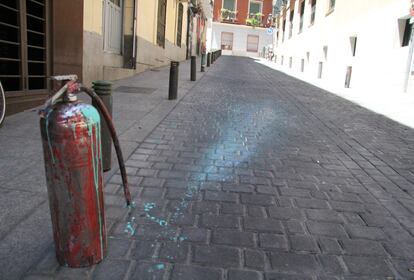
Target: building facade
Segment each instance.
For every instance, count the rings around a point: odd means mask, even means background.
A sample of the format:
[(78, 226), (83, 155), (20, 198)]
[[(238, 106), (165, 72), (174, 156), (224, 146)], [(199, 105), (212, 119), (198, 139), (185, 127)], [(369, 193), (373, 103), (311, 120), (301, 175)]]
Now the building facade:
[[(186, 59), (188, 53), (197, 53), (196, 48), (189, 50), (189, 42), (196, 41), (199, 46), (205, 39), (203, 25), (212, 14), (212, 6), (208, 0), (141, 0), (61, 0), (57, 1), (45, 0), (4, 0), (0, 5), (0, 78), (6, 91), (7, 114), (11, 114), (44, 103), (53, 85), (48, 77), (63, 74), (77, 74), (81, 81), (89, 87), (94, 80), (113, 80), (131, 76), (147, 69), (168, 65), (171, 60), (181, 61)], [(192, 21), (198, 26), (193, 27)]]
[(272, 44), (273, 21), (272, 6), (272, 0), (214, 0), (214, 12), (212, 25), (211, 44), (210, 49), (221, 49), (225, 55), (252, 56), (257, 56), (262, 52), (264, 47)]
[(414, 94), (414, 65), (409, 51), (412, 40), (412, 25), (409, 18), (410, 0), (400, 0), (362, 1), (354, 0), (292, 0), (288, 1), (278, 1), (277, 31), (274, 42), (274, 60), (281, 68), (307, 80), (333, 88), (347, 88), (356, 89), (362, 92), (366, 90), (385, 92), (391, 95), (396, 92), (406, 92)]

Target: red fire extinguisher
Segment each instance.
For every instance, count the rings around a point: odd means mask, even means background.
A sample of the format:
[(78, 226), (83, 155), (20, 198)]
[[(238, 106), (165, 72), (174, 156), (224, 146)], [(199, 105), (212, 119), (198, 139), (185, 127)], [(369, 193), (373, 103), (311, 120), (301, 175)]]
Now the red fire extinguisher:
[[(117, 137), (109, 114), (99, 97), (92, 91), (86, 88), (81, 88), (77, 81), (70, 81), (50, 99), (46, 103), (44, 108), (40, 112), (40, 123), (49, 200), (54, 236), (56, 254), (58, 261), (61, 265), (72, 267), (84, 267), (99, 263), (105, 257), (107, 249), (103, 191), (103, 178), (100, 131), (101, 126), (99, 113), (93, 106), (78, 101), (76, 94), (82, 90), (91, 96), (98, 103), (111, 131), (123, 176), (124, 189), (127, 205), (131, 204), (125, 168)], [(54, 78), (58, 80), (76, 80), (77, 76), (62, 76)]]

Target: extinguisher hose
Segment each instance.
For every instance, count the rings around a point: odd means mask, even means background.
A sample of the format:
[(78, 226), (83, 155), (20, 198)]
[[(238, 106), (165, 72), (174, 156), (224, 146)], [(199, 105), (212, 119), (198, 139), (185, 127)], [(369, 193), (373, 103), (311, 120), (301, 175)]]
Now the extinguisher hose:
[(81, 91), (85, 92), (95, 101), (107, 124), (114, 144), (117, 155), (120, 170), (122, 178), (124, 194), (126, 201), (127, 207), (131, 206), (132, 201), (131, 196), (128, 185), (128, 181), (123, 157), (120, 145), (112, 119), (110, 114), (105, 105), (100, 98), (94, 91), (90, 89), (85, 87), (81, 87)]

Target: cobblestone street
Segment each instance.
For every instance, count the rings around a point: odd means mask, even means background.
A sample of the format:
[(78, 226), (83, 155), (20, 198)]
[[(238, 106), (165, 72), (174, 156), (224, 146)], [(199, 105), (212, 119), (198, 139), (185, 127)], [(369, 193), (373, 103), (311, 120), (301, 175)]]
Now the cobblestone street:
[(414, 279), (414, 131), (338, 97), (261, 65), (252, 59), (223, 56), (213, 65), (173, 110), (134, 151), (126, 163), (136, 208), (129, 212), (124, 205), (120, 174), (114, 174), (105, 188), (109, 254), (103, 263), (91, 268), (79, 269), (60, 268), (55, 260), (52, 242), (42, 258), (26, 272), (27, 279), (106, 279), (175, 280), (254, 280)]

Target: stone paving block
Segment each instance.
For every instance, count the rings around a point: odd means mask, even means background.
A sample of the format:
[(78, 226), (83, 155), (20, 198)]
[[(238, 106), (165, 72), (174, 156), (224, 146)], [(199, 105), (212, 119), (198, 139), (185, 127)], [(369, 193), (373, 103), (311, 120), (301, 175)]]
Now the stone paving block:
[(241, 261), (239, 249), (235, 248), (225, 247), (212, 245), (206, 246), (196, 245), (194, 249), (193, 261), (200, 264), (209, 265), (216, 267), (224, 267), (228, 268), (233, 267), (237, 268), (241, 265)]
[(242, 216), (244, 213), (244, 206), (240, 204), (230, 203), (221, 203), (220, 209), (220, 213), (225, 214), (229, 214), (238, 215)]
[(308, 228), (311, 234), (326, 236), (330, 237), (343, 238), (347, 238), (347, 235), (344, 229), (341, 224), (327, 223), (313, 222), (309, 221), (311, 222), (306, 222)]
[(159, 258), (167, 262), (177, 262), (184, 263), (187, 258), (189, 250), (189, 245), (185, 243), (179, 242), (167, 242), (169, 243), (165, 243), (161, 244), (161, 247), (159, 253)]
[(206, 191), (205, 195), (205, 199), (211, 201), (215, 201), (232, 202), (236, 203), (238, 200), (238, 195), (233, 193), (225, 192), (220, 192)]
[(201, 218), (201, 225), (208, 228), (214, 228), (218, 227), (223, 228), (233, 228), (235, 229), (239, 227), (239, 220), (237, 216), (227, 215), (222, 215), (218, 216), (209, 214), (203, 214)]
[(353, 238), (357, 239), (359, 238), (363, 239), (378, 240), (385, 240), (386, 238), (385, 234), (384, 233), (381, 229), (373, 227), (362, 226), (354, 225), (350, 225), (350, 224), (346, 226), (347, 233), (348, 232), (352, 239)]
[(247, 215), (251, 217), (266, 218), (266, 213), (264, 207), (256, 206), (247, 206)]
[(373, 241), (367, 240), (360, 240), (347, 239), (343, 240), (340, 240), (340, 244), (341, 243), (344, 250), (344, 253), (348, 255), (361, 256), (386, 256), (386, 253), (380, 242)]
[(312, 280), (313, 278), (311, 276), (295, 274), (288, 274), (282, 273), (270, 272), (265, 274), (265, 279), (268, 280)]
[(267, 206), (276, 204), (272, 196), (267, 195), (263, 195), (257, 194), (258, 195), (248, 194), (241, 194), (241, 203), (246, 204), (258, 205)]
[(319, 245), (323, 253), (329, 254), (338, 255), (342, 254), (342, 249), (340, 245), (337, 240), (332, 238), (320, 237), (318, 240)]
[[(135, 241), (131, 249), (131, 252), (130, 257), (135, 260), (151, 260), (155, 252), (156, 247), (156, 243), (152, 241), (148, 241), (138, 240), (139, 241)], [(120, 253), (117, 254), (120, 255)]]
[(250, 217), (245, 217), (244, 219), (243, 217), (244, 223), (244, 227), (246, 230), (264, 232), (269, 232), (279, 234), (283, 234), (284, 232), (283, 227), (281, 222), (273, 219), (256, 218)]
[(243, 184), (224, 184), (223, 187), (223, 191), (227, 192), (246, 193), (254, 193), (255, 189), (253, 185)]
[(219, 269), (215, 268), (211, 268), (193, 265), (186, 265), (176, 264), (173, 269), (171, 279), (174, 280), (222, 280), (222, 274), (223, 272)]
[(254, 247), (255, 245), (253, 233), (236, 231), (232, 230), (222, 230), (218, 229), (213, 231), (212, 238), (212, 242), (221, 245), (225, 245), (243, 247)]
[(318, 264), (312, 255), (306, 255), (290, 253), (275, 253), (271, 252), (271, 262), (272, 268), (280, 272), (289, 273), (309, 273), (313, 274), (319, 271), (320, 269)]
[(256, 271), (242, 270), (238, 270), (232, 269), (228, 271), (228, 280), (261, 280), (262, 278), (262, 274)]
[(293, 235), (289, 237), (291, 249), (295, 251), (299, 251), (315, 253), (319, 252), (319, 250), (318, 246), (316, 242), (312, 237), (304, 235)]
[(328, 209), (329, 207), (326, 201), (325, 200), (309, 199), (295, 199), (296, 203), (300, 208), (313, 209)]
[(244, 255), (245, 265), (247, 267), (259, 269), (264, 269), (265, 265), (265, 253), (261, 250), (253, 250), (247, 249), (244, 251)]
[(126, 260), (116, 260), (106, 259), (99, 265), (98, 265), (93, 273), (92, 278), (95, 279), (104, 279), (102, 280), (109, 279), (107, 280), (116, 279), (123, 279), (125, 276), (127, 272), (131, 262)]
[(215, 214), (218, 212), (219, 206), (220, 205), (215, 202), (205, 201), (196, 201), (198, 202), (194, 202), (192, 206), (192, 212), (196, 214), (200, 214), (204, 213)]
[(343, 258), (346, 265), (351, 273), (362, 275), (366, 275), (371, 277), (376, 276), (383, 276), (384, 278), (393, 276), (393, 274), (384, 260), (384, 258), (378, 257), (370, 257), (348, 256), (344, 256)]
[(305, 232), (304, 226), (302, 222), (295, 220), (290, 220), (285, 222), (285, 227), (288, 233), (299, 234), (304, 234)]
[(309, 209), (305, 211), (309, 219), (321, 222), (332, 223), (344, 223), (344, 221), (340, 216), (337, 211), (325, 209)]
[(298, 197), (310, 198), (311, 196), (310, 191), (302, 189), (290, 188), (279, 188), (281, 195), (285, 196)]
[(319, 255), (318, 258), (322, 265), (324, 271), (328, 274), (336, 275), (337, 276), (341, 275), (345, 273), (344, 269), (336, 256), (326, 255)]
[(270, 234), (266, 233), (263, 233), (259, 234), (259, 239), (260, 247), (264, 248), (273, 249), (279, 249), (285, 251), (289, 250), (288, 249), (288, 243), (286, 238), (284, 235)]
[(267, 194), (275, 196), (279, 193), (278, 192), (276, 188), (272, 186), (258, 185), (256, 188), (257, 192), (260, 194)]
[(182, 229), (182, 234), (181, 232), (180, 238), (182, 238), (187, 242), (191, 242), (206, 243), (209, 232), (208, 230), (200, 228), (192, 227), (186, 227)]
[(112, 258), (116, 259), (125, 257), (132, 244), (131, 240), (124, 239), (120, 239), (108, 238), (108, 258)]
[(274, 207), (273, 207), (269, 207), (268, 210), (270, 217), (277, 219), (284, 220), (289, 220), (291, 219), (300, 220), (304, 219), (304, 216), (302, 210), (297, 208)]
[(166, 263), (158, 262), (159, 263), (142, 262), (138, 262), (136, 265), (135, 269), (130, 273), (129, 278), (130, 279), (144, 279), (159, 280), (163, 280), (164, 276), (166, 273), (168, 269), (168, 267)]

